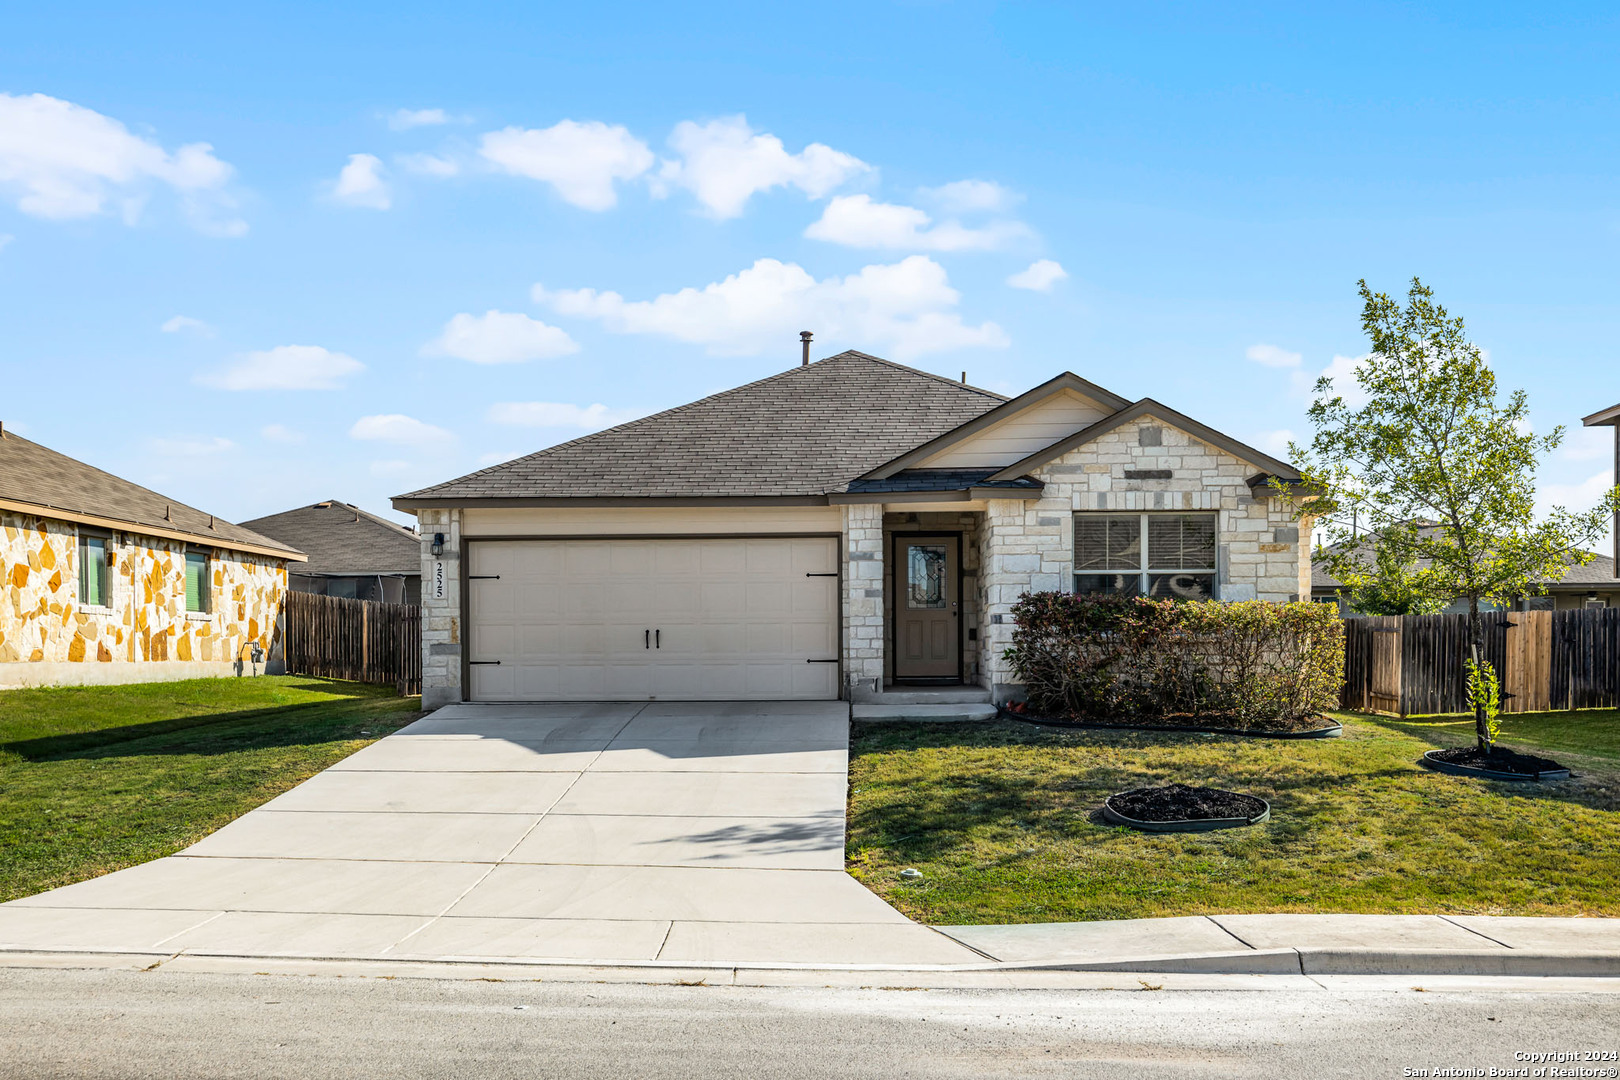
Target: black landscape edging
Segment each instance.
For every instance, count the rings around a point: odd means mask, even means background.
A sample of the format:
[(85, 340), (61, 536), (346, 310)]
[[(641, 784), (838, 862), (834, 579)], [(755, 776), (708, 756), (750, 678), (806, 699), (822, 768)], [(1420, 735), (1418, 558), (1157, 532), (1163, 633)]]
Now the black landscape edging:
[(1270, 805), (1268, 801), (1257, 796), (1248, 795), (1262, 804), (1263, 810), (1252, 818), (1214, 818), (1159, 822), (1141, 821), (1116, 812), (1110, 805), (1111, 796), (1103, 803), (1102, 814), (1108, 822), (1147, 832), (1162, 833), (1206, 832), (1243, 827), (1267, 821), (1270, 815)]
[(1343, 736), (1343, 725), (1335, 720), (1329, 727), (1304, 731), (1278, 732), (1213, 727), (1137, 724), (1115, 724), (1055, 719), (1014, 712), (1000, 706), (999, 716), (1024, 721), (1041, 726), (1082, 729), (1170, 732), (1174, 733), (1209, 734), (1292, 740), (1337, 738)]
[(1435, 771), (1452, 775), (1495, 780), (1525, 782), (1566, 780), (1571, 778), (1570, 769), (1544, 770), (1534, 773), (1520, 773), (1486, 769), (1461, 765), (1430, 756), (1440, 752), (1443, 748), (1426, 752), (1419, 761), (1420, 765)]

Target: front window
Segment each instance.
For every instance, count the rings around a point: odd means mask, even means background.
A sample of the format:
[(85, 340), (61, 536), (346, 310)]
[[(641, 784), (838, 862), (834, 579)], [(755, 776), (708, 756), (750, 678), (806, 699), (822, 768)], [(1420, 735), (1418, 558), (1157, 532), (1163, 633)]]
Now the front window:
[(210, 611), (210, 559), (206, 553), (188, 551), (185, 556), (185, 574), (186, 608), (187, 612), (204, 613)]
[(1123, 594), (1175, 599), (1210, 599), (1215, 595), (1217, 515), (1213, 513), (1178, 514), (1158, 513), (1079, 513), (1075, 515), (1075, 592), (1083, 594)]
[(107, 559), (108, 543), (106, 537), (80, 534), (79, 543), (79, 601), (81, 606), (106, 607), (110, 606), (110, 578)]

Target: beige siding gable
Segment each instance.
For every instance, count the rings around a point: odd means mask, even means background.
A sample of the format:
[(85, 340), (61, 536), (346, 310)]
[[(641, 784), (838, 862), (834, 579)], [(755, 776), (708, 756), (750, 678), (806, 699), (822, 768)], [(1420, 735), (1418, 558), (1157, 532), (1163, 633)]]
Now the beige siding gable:
[(990, 427), (915, 464), (916, 468), (946, 468), (1005, 467), (1111, 415), (1113, 410), (1072, 390), (1065, 389)]

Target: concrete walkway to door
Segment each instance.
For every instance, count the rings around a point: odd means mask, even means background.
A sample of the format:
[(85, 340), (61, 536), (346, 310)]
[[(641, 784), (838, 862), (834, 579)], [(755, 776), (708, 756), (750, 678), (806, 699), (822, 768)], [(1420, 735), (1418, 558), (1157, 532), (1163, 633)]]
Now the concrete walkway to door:
[(984, 956), (901, 915), (843, 872), (849, 706), (838, 702), (669, 703), (449, 706), (370, 746), (177, 855), (0, 906), (0, 947), (173, 954), (347, 958), (903, 965), (982, 964)]

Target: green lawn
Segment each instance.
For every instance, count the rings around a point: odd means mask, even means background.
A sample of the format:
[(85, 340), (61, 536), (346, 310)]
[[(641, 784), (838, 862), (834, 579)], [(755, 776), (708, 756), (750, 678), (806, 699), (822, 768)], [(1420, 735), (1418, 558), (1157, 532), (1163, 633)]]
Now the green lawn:
[(397, 698), (389, 688), (289, 676), (242, 679), (214, 679), (129, 686), (0, 691), (0, 901), (17, 898), (173, 853), (419, 715), (419, 698)]
[[(1010, 722), (990, 725), (856, 725), (851, 753), (848, 867), (868, 886), (913, 918), (941, 925), (1136, 918), (1224, 912), (1323, 912), (1620, 915), (1620, 715), (1610, 712), (1510, 717), (1506, 742), (1559, 757), (1578, 771), (1570, 782), (1519, 786), (1430, 773), (1414, 764), (1426, 749), (1469, 741), (1468, 720), (1453, 718), (1401, 721), (1345, 714), (1346, 738), (1320, 741), (1278, 741), (1154, 733), (1070, 732)], [(1118, 790), (1171, 781), (1235, 788), (1270, 800), (1273, 820), (1260, 826), (1207, 834), (1148, 835), (1100, 823), (1095, 813), (1105, 797)], [(924, 872), (915, 884), (898, 877), (907, 866)]]

